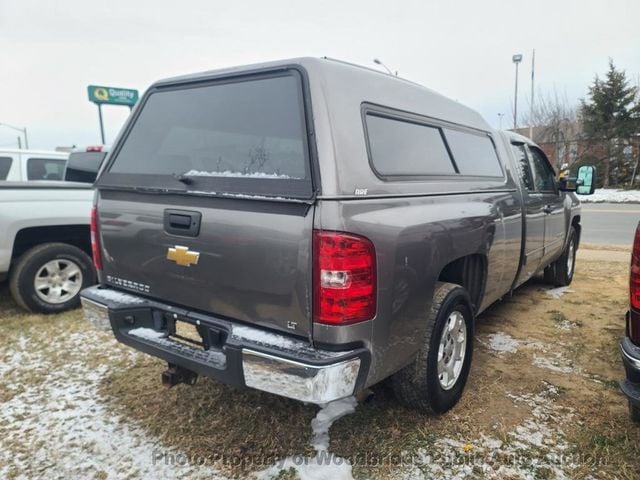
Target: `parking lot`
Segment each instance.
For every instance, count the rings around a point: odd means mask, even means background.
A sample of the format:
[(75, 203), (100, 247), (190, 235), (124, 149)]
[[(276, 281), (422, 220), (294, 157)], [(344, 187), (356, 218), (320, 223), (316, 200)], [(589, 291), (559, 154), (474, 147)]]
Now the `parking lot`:
[[(470, 380), (460, 405), (441, 417), (430, 417), (399, 407), (384, 385), (376, 386), (373, 397), (331, 427), (329, 451), (352, 462), (354, 478), (536, 478), (635, 478), (640, 465), (635, 448), (640, 440), (640, 430), (629, 422), (625, 398), (618, 392), (617, 381), (623, 374), (616, 342), (623, 332), (628, 266), (624, 247), (601, 247), (580, 253), (576, 278), (568, 290), (550, 290), (540, 281), (531, 281), (512, 296), (494, 305), (478, 319), (478, 332)], [(201, 378), (194, 387), (182, 385), (166, 391), (159, 383), (163, 363), (118, 345), (109, 334), (94, 331), (82, 318), (80, 310), (53, 316), (28, 315), (16, 308), (3, 285), (0, 303), (0, 374), (4, 388), (0, 393), (0, 477), (5, 478), (206, 478), (243, 477), (271, 466), (279, 459), (295, 455), (300, 462), (312, 455), (310, 422), (319, 408), (260, 392), (242, 391)], [(283, 472), (279, 478), (296, 478), (293, 472)], [(613, 261), (606, 264), (598, 260), (604, 254)]]

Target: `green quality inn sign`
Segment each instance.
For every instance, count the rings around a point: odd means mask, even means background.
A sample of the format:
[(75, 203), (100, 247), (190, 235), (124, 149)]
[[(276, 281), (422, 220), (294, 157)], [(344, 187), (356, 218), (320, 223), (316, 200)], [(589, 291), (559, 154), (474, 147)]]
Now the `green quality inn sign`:
[(134, 89), (130, 89), (110, 87), (103, 86), (89, 85), (87, 89), (89, 101), (93, 103), (97, 106), (98, 111), (101, 141), (103, 145), (106, 143), (104, 129), (102, 114), (102, 105), (113, 105), (128, 106), (131, 111), (138, 99), (138, 91)]
[(110, 104), (117, 105), (134, 106), (138, 99), (138, 91), (133, 89), (116, 88), (112, 87), (89, 85), (88, 88), (88, 95), (91, 102), (98, 104)]

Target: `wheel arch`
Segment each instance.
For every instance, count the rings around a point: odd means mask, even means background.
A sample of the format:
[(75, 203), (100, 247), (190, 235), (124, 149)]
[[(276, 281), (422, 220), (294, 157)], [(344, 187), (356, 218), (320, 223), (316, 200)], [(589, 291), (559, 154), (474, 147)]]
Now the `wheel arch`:
[(89, 225), (54, 225), (52, 226), (47, 226), (29, 227), (19, 230), (16, 234), (12, 251), (12, 261), (14, 261), (31, 248), (40, 245), (48, 243), (65, 243), (75, 246), (83, 251), (91, 258), (91, 246)]
[(487, 275), (487, 257), (482, 254), (470, 254), (456, 259), (450, 262), (443, 267), (438, 276), (438, 281), (456, 284), (462, 286), (467, 292), (470, 298), (472, 311), (475, 316), (482, 302), (485, 290)]

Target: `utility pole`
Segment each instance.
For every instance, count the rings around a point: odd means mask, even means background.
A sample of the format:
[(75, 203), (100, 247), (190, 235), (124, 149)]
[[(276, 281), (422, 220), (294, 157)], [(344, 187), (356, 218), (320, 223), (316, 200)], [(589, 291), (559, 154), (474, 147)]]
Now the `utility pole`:
[(533, 132), (534, 110), (534, 91), (535, 69), (535, 49), (533, 49), (532, 53), (531, 76), (531, 103), (530, 107), (529, 136), (530, 139), (533, 140)]
[(512, 57), (512, 61), (515, 65), (515, 85), (514, 108), (514, 116), (513, 129), (516, 130), (517, 128), (517, 114), (518, 92), (518, 67), (523, 58), (522, 54), (514, 54)]

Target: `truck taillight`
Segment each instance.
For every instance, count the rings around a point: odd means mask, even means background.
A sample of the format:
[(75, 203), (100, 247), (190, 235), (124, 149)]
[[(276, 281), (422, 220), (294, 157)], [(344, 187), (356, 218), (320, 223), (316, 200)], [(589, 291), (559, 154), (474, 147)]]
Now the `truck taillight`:
[(93, 206), (91, 211), (90, 224), (91, 246), (94, 265), (97, 270), (102, 270), (102, 258), (101, 253), (100, 240), (98, 228), (98, 214), (96, 206)]
[(638, 224), (635, 234), (631, 260), (630, 273), (630, 303), (629, 326), (629, 335), (632, 341), (636, 343), (640, 343), (640, 224)]
[(376, 261), (374, 245), (367, 238), (351, 234), (331, 231), (313, 230), (313, 247), (314, 321), (325, 324), (340, 325), (355, 323), (372, 319), (376, 313), (377, 294), (376, 289)]

